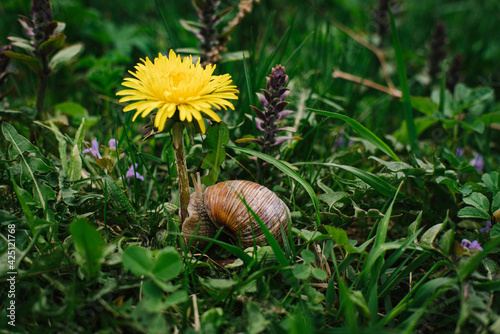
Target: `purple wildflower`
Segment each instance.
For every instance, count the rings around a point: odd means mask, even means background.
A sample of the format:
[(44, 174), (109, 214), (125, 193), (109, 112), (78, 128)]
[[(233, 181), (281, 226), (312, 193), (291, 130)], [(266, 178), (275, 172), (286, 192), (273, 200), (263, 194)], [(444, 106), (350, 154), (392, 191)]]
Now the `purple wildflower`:
[(489, 233), (490, 230), (492, 225), (490, 220), (487, 220), (486, 223), (486, 227), (484, 228), (482, 228), (479, 230), (480, 232)]
[(336, 140), (335, 141), (333, 145), (334, 149), (335, 148), (339, 147), (343, 145), (345, 141), (344, 137), (341, 137)]
[(483, 156), (479, 154), (475, 153), (474, 152), (474, 157), (472, 161), (470, 163), (471, 166), (475, 167), (478, 172), (481, 173), (483, 172), (484, 164)]
[(463, 239), (461, 243), (461, 247), (465, 250), (466, 249), (470, 250), (471, 249), (476, 249), (480, 251), (484, 250), (483, 249), (477, 240), (472, 241), (472, 242), (467, 239)]
[(294, 137), (276, 137), (277, 132), (284, 131), (296, 132), (296, 129), (289, 127), (278, 127), (278, 121), (293, 112), (284, 108), (290, 103), (284, 100), (289, 95), (290, 91), (286, 86), (288, 82), (288, 76), (285, 72), (285, 67), (278, 65), (273, 68), (269, 77), (266, 77), (267, 85), (267, 90), (262, 89), (263, 94), (257, 93), (262, 109), (251, 106), (257, 117), (255, 120), (256, 126), (264, 134), (259, 138), (253, 141), (262, 145), (262, 152), (267, 154), (271, 146), (276, 146), (288, 140), (299, 138)]
[(82, 152), (83, 154), (90, 153), (97, 159), (102, 159), (102, 157), (99, 151), (99, 145), (97, 141), (93, 139), (92, 143), (92, 147), (89, 149), (84, 149)]
[(138, 167), (138, 163), (135, 163), (135, 168), (134, 165), (131, 165), (129, 169), (126, 173), (126, 178), (134, 178), (134, 177), (142, 181), (144, 181), (144, 177), (138, 173), (138, 172), (134, 169)]
[(456, 149), (455, 156), (458, 157), (463, 156), (464, 154), (464, 149), (460, 147), (457, 147)]
[(108, 143), (108, 147), (113, 150), (116, 150), (117, 149), (116, 146), (118, 142), (117, 140), (113, 138), (114, 139), (110, 139)]

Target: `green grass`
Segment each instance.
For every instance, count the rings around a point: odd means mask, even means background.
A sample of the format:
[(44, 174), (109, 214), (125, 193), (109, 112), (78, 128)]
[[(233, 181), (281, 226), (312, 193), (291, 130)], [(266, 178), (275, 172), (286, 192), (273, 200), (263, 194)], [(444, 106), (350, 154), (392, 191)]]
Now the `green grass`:
[[(171, 48), (199, 55), (198, 39), (183, 27), (180, 20), (197, 22), (196, 9), (181, 2), (159, 0), (147, 2), (60, 1), (52, 0), (53, 20), (66, 22), (66, 52), (48, 79), (44, 116), (35, 108), (40, 81), (33, 58), (16, 56), (3, 71), (9, 74), (0, 86), (0, 280), (6, 288), (0, 292), (0, 331), (7, 333), (236, 333), (388, 333), (496, 333), (500, 327), (500, 225), (495, 223), (500, 208), (499, 67), (500, 36), (493, 16), (500, 8), (497, 2), (449, 1), (392, 2), (392, 14), (376, 12), (379, 1), (260, 1), (234, 30), (216, 74), (229, 73), (239, 91), (234, 111), (218, 112), (229, 131), (229, 143), (220, 147), (216, 127), (206, 135), (185, 136), (188, 173), (208, 174), (218, 182), (238, 179), (259, 182), (273, 191), (290, 208), (289, 234), (283, 245), (263, 227), (269, 245), (243, 250), (221, 235), (204, 251), (192, 252), (183, 243), (179, 214), (179, 190), (171, 132), (160, 133), (143, 140), (151, 129), (144, 128), (151, 118), (133, 120), (115, 95), (139, 59), (168, 53)], [(266, 87), (266, 78), (278, 63), (286, 67), (291, 114), (279, 121), (280, 127), (294, 127), (297, 132), (281, 131), (278, 136), (301, 137), (276, 146), (267, 155), (251, 140), (262, 134), (256, 127), (254, 107), (262, 108), (256, 94)], [(30, 16), (30, 3), (8, 0), (1, 4), (0, 41), (3, 45), (26, 37), (17, 15)], [(446, 52), (438, 79), (428, 77), (429, 43), (438, 20), (446, 24)], [(451, 92), (446, 86), (452, 59), (460, 53), (463, 59), (459, 82)], [(224, 1), (219, 8), (235, 7), (217, 27), (226, 25), (236, 14), (239, 1)], [(102, 160), (81, 152), (97, 139)], [(10, 300), (15, 300), (15, 327), (8, 324)], [(125, 177), (134, 164), (145, 181)], [(10, 293), (9, 272), (16, 272), (15, 299)], [(482, 250), (461, 246), (463, 239), (480, 243)], [(119, 142), (115, 151), (106, 146), (113, 137)], [(27, 54), (17, 43), (12, 52)], [(486, 220), (492, 221), (492, 229), (485, 233)]]

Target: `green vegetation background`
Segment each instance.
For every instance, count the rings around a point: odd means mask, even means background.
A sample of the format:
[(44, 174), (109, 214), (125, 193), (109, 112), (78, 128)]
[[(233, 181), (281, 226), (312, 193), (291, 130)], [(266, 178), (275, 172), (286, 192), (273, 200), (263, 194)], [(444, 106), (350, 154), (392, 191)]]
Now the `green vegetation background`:
[[(2, 123), (0, 207), (3, 227), (15, 224), (18, 279), (16, 284), (17, 328), (8, 327), (7, 309), (2, 306), (0, 324), (7, 332), (80, 333), (248, 332), (252, 333), (375, 332), (413, 332), (500, 333), (498, 244), (500, 232), (493, 215), (500, 208), (499, 149), (500, 38), (498, 1), (392, 1), (401, 52), (394, 45), (388, 12), (377, 12), (380, 1), (262, 1), (241, 21), (227, 46), (229, 52), (246, 51), (245, 59), (223, 62), (217, 66), (219, 73), (230, 73), (240, 92), (235, 112), (219, 113), (229, 128), (231, 140), (219, 179), (256, 179), (257, 166), (248, 151), (233, 149), (235, 139), (259, 134), (247, 116), (259, 102), (255, 94), (265, 87), (265, 78), (276, 64), (284, 65), (290, 78), (290, 109), (297, 111), (282, 123), (296, 128), (302, 140), (285, 143), (270, 155), (294, 166), (301, 180), (310, 185), (313, 195), (292, 177), (293, 173), (272, 159), (264, 168), (261, 181), (285, 201), (292, 212), (292, 243), (283, 250), (267, 249), (249, 255), (225, 245), (200, 258), (191, 258), (181, 246), (177, 216), (178, 194), (170, 137), (165, 133), (143, 142), (145, 119), (131, 123), (131, 115), (123, 113), (115, 94), (127, 73), (142, 58), (151, 58), (172, 48), (196, 52), (199, 40), (182, 27), (180, 20), (197, 21), (196, 12), (189, 2), (173, 1), (52, 1), (54, 20), (65, 22), (66, 44), (82, 43), (84, 48), (77, 58), (50, 77), (45, 105), (51, 116), (70, 115), (68, 125), (58, 125), (70, 148), (84, 116), (85, 141), (98, 140), (103, 146), (116, 137), (125, 153), (107, 176), (90, 155), (81, 155), (86, 177), (73, 183), (61, 172), (60, 153), (54, 133), (33, 121), (39, 120), (34, 113), (38, 77), (22, 64), (12, 61), (7, 85), (15, 87), (0, 110)], [(385, 85), (384, 70), (402, 91), (400, 57), (404, 62), (421, 155), (412, 155), (402, 100), (331, 75), (335, 69)], [(3, 0), (0, 6), (0, 42), (7, 45), (9, 36), (24, 37), (17, 15), (30, 15), (31, 1)], [(430, 47), (437, 22), (446, 26), (446, 56), (436, 79), (429, 76)], [(458, 54), (463, 58), (458, 89), (447, 93), (440, 80)], [(197, 171), (207, 153), (200, 137), (188, 145), (188, 169)], [(23, 155), (42, 160), (50, 169), (38, 166), (32, 179), (19, 172)], [(375, 55), (342, 30), (340, 23), (383, 53), (387, 64), (383, 69)], [(6, 283), (7, 257), (6, 233), (2, 228), (1, 253), (2, 283)], [(37, 182), (46, 186), (42, 199), (49, 209), (44, 211), (31, 195)], [(129, 166), (137, 161), (145, 182), (123, 177)], [(34, 143), (14, 157), (8, 148), (14, 143), (25, 142), (23, 136)], [(461, 246), (463, 238), (481, 243), (483, 251)], [(233, 267), (223, 267), (219, 258), (239, 257)], [(379, 148), (377, 139), (383, 141), (401, 162)], [(238, 1), (222, 1), (221, 8), (238, 5)], [(348, 122), (330, 112), (338, 112), (358, 122)], [(485, 160), (481, 171), (475, 161), (479, 155)], [(491, 231), (481, 232), (489, 219), (493, 224)], [(361, 124), (373, 133), (363, 136)], [(0, 292), (5, 307), (8, 291)], [(238, 145), (258, 151), (259, 146)]]

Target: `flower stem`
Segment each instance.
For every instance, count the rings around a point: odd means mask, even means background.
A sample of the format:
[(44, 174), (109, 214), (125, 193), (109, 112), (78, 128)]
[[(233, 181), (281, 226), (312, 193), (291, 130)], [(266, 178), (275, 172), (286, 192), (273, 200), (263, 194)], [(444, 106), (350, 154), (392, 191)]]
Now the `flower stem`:
[(175, 152), (175, 159), (176, 163), (179, 183), (180, 208), (179, 212), (182, 224), (187, 217), (188, 213), (187, 209), (190, 198), (189, 180), (186, 165), (185, 153), (183, 139), (183, 135), (184, 125), (180, 122), (176, 122), (173, 127), (173, 145)]
[(37, 100), (36, 102), (37, 112), (44, 121), (46, 118), (44, 106), (45, 102), (45, 98), (48, 82), (48, 78), (51, 72), (51, 71), (48, 65), (48, 61), (46, 55), (40, 55), (39, 58), (42, 63), (42, 70), (39, 74), (39, 85), (37, 95)]

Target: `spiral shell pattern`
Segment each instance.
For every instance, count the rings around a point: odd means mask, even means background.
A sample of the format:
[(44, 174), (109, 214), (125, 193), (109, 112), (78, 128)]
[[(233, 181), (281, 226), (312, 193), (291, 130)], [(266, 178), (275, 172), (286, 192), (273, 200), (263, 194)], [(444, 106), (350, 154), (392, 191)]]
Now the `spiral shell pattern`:
[(267, 188), (256, 183), (248, 181), (238, 180), (233, 180), (219, 183), (209, 187), (205, 190), (204, 197), (204, 202), (207, 214), (217, 228), (224, 226), (224, 232), (229, 235), (239, 244), (240, 240), (243, 249), (254, 245), (254, 237), (258, 246), (268, 242), (262, 230), (244, 203), (245, 202), (267, 227), (281, 246), (283, 246), (283, 240), (280, 225), (288, 236), (288, 229), (287, 218), (290, 215), (289, 210), (282, 200), (278, 198), (276, 194)]

